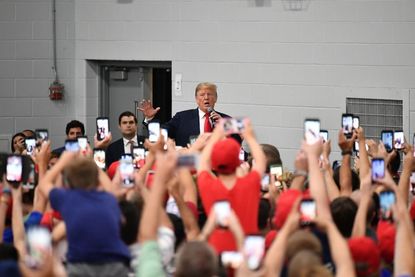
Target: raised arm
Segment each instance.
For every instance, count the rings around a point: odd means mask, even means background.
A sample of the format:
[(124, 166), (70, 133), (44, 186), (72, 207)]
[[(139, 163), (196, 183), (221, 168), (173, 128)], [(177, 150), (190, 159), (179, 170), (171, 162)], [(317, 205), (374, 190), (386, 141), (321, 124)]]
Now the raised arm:
[(309, 184), (311, 195), (314, 199), (316, 201), (317, 211), (320, 217), (327, 219), (331, 219), (331, 214), (329, 206), (329, 200), (327, 190), (324, 185), (324, 178), (321, 171), (320, 172), (319, 161), (320, 155), (322, 151), (322, 141), (320, 140), (313, 144), (309, 144), (303, 141), (302, 149), (306, 152), (308, 161), (309, 171)]
[(198, 174), (202, 172), (203, 171), (210, 171), (211, 169), (211, 153), (214, 145), (225, 136), (223, 126), (223, 121), (220, 121), (215, 127), (212, 134), (203, 150), (200, 155), (199, 160)]
[(345, 196), (350, 196), (352, 192), (352, 180), (351, 163), (351, 159), (353, 147), (354, 140), (356, 139), (356, 134), (354, 131), (352, 138), (347, 139), (342, 130), (339, 130), (338, 139), (338, 144), (341, 150), (342, 158), (342, 163), (340, 169), (340, 195)]
[(405, 155), (403, 161), (403, 168), (402, 172), (400, 176), (398, 187), (401, 194), (403, 198), (403, 202), (406, 204), (408, 203), (409, 195), (410, 177), (412, 173), (412, 165), (414, 162), (413, 148), (411, 144), (409, 144), (405, 143), (404, 151)]
[(361, 179), (360, 190), (361, 195), (357, 213), (354, 221), (352, 233), (352, 237), (360, 237), (365, 236), (366, 233), (367, 215), (371, 199), (372, 191), (372, 184), (370, 171)]
[(360, 127), (356, 130), (359, 147), (359, 160), (360, 162), (359, 173), (362, 179), (362, 176), (366, 176), (370, 171), (370, 164), (368, 152), (366, 149), (366, 140), (364, 132), (364, 128)]
[(325, 142), (324, 141), (323, 148), (322, 158), (323, 156), (322, 163), (322, 169), (326, 187), (327, 189), (329, 200), (331, 201), (340, 196), (340, 192), (333, 178), (333, 170), (332, 170), (329, 157), (331, 152), (331, 141), (329, 140)]
[(245, 126), (244, 130), (242, 134), (250, 149), (252, 157), (255, 162), (252, 166), (252, 170), (254, 170), (258, 172), (260, 176), (262, 176), (266, 169), (266, 164), (267, 164), (265, 155), (262, 149), (262, 148), (257, 141), (253, 130), (252, 125), (249, 119), (245, 119), (244, 122)]
[(12, 211), (12, 222), (13, 238), (14, 246), (18, 251), (20, 257), (25, 257), (26, 253), (25, 238), (25, 232), (23, 220), (22, 201), (22, 195), (21, 186), (19, 185), (16, 189), (11, 186), (13, 202)]

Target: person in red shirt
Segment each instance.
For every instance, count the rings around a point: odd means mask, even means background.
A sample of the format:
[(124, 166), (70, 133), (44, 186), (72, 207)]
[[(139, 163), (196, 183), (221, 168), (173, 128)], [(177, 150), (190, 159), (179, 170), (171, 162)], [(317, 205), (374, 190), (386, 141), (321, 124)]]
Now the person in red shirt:
[[(229, 202), (232, 210), (235, 212), (246, 234), (258, 233), (257, 221), (260, 196), (260, 186), (261, 178), (264, 173), (266, 165), (266, 159), (261, 147), (256, 140), (250, 121), (246, 119), (244, 121), (244, 127), (241, 133), (249, 146), (254, 160), (253, 165), (250, 172), (243, 177), (236, 177), (236, 169), (240, 164), (239, 155), (241, 147), (239, 143), (232, 138), (224, 138), (225, 134), (223, 125), (223, 121), (217, 125), (208, 143), (202, 152), (198, 170), (198, 184), (199, 192), (205, 212), (209, 214), (215, 202), (219, 200), (224, 200)], [(226, 229), (220, 228), (216, 228), (209, 238), (209, 243), (215, 248), (218, 253), (225, 251), (229, 251), (236, 250), (236, 245), (231, 232)], [(212, 169), (216, 174), (216, 176), (212, 173)]]

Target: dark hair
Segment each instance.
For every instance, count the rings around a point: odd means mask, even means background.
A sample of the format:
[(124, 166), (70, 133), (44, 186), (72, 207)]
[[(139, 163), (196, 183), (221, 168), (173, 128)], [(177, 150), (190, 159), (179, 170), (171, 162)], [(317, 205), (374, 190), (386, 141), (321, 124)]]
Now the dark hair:
[[(276, 164), (281, 164), (282, 166), (282, 162), (279, 151), (274, 145), (268, 144), (260, 144), (261, 147), (265, 155), (267, 164), (266, 171), (268, 173), (269, 173), (269, 169), (271, 165)], [(251, 155), (250, 158), (248, 160), (249, 165), (252, 167), (252, 161), (253, 159)]]
[(137, 241), (137, 236), (141, 217), (142, 207), (142, 201), (140, 207), (138, 203), (133, 202), (125, 200), (118, 203), (123, 217), (121, 228), (121, 238), (127, 245), (131, 245)]
[(196, 276), (201, 277), (209, 277), (213, 276), (217, 274), (218, 266), (217, 257), (215, 253), (211, 247), (206, 242), (196, 241), (191, 241), (183, 244), (180, 248), (177, 254), (176, 259), (176, 269), (175, 276), (178, 277)]
[(352, 232), (354, 221), (357, 211), (358, 207), (356, 203), (349, 197), (342, 196), (344, 197), (339, 197), (335, 199), (330, 203), (330, 207), (333, 219), (333, 220), (343, 237), (349, 238)]
[(26, 137), (23, 133), (19, 132), (20, 133), (15, 133), (17, 134), (13, 135), (11, 142), (11, 150), (13, 154), (15, 152), (14, 143), (13, 143), (15, 138), (19, 136), (24, 137), (22, 138), (26, 138)]
[(68, 135), (70, 131), (70, 129), (75, 128), (80, 128), (81, 130), (82, 135), (85, 135), (85, 131), (84, 124), (81, 122), (77, 120), (73, 120), (69, 122), (66, 126), (66, 135)]
[(21, 133), (25, 134), (26, 133), (31, 133), (27, 136), (30, 137), (35, 137), (36, 135), (34, 131), (30, 129), (26, 129), (21, 132)]
[(98, 176), (99, 172), (94, 160), (83, 157), (77, 157), (69, 164), (68, 164), (64, 170), (64, 175), (68, 183), (71, 188), (88, 189), (92, 189), (98, 187)]
[[(352, 190), (358, 190), (360, 187), (360, 179), (357, 173), (353, 170), (351, 170), (351, 174), (352, 180), (351, 178), (352, 184)], [(340, 166), (336, 168), (335, 168), (333, 172), (333, 178), (338, 188), (340, 189)]]
[(262, 230), (266, 228), (269, 221), (271, 210), (271, 206), (268, 199), (261, 198), (259, 203), (258, 216), (258, 229)]
[(17, 250), (12, 244), (0, 243), (0, 261), (11, 260), (18, 261), (19, 257), (18, 251)]
[(391, 173), (392, 174), (396, 174), (400, 168), (401, 162), (400, 152), (396, 151), (395, 150), (396, 155), (393, 155), (389, 162), (389, 163), (388, 167)]
[(131, 116), (133, 117), (136, 124), (138, 123), (136, 122), (138, 122), (136, 117), (135, 114), (129, 111), (125, 111), (123, 112), (119, 115), (118, 122), (120, 126), (122, 117), (131, 117)]

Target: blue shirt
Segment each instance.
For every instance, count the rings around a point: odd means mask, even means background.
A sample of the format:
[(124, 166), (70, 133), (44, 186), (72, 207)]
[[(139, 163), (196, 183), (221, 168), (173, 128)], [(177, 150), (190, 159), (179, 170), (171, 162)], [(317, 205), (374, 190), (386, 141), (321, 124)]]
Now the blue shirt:
[(52, 207), (56, 210), (60, 212), (66, 225), (66, 230), (68, 242), (68, 251), (67, 256), (68, 262), (73, 263), (81, 262), (86, 263), (122, 262), (128, 265), (130, 258), (129, 250), (121, 239), (120, 231), (121, 223), (121, 213), (117, 201), (114, 196), (104, 191), (75, 189), (58, 189), (56, 188), (51, 190), (49, 197)]

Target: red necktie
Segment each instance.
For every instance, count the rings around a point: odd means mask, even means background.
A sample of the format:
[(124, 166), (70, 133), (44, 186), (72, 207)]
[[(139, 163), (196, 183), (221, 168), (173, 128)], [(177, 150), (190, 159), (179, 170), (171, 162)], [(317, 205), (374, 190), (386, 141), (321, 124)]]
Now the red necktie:
[(212, 132), (212, 127), (210, 122), (209, 113), (205, 113), (204, 131), (205, 133)]

